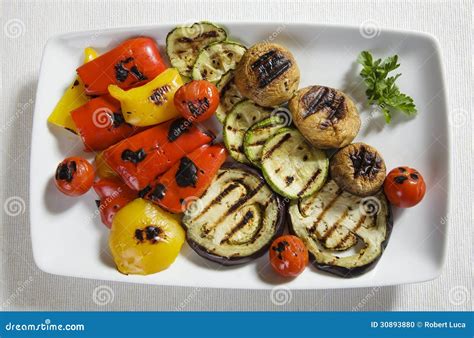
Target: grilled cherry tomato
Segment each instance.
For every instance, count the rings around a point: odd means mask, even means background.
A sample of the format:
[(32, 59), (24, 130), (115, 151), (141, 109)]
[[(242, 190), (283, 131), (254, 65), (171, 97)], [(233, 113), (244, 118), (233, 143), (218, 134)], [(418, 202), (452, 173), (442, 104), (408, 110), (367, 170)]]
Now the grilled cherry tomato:
[(271, 264), (274, 270), (279, 274), (286, 277), (296, 277), (304, 270), (308, 262), (308, 251), (301, 239), (292, 235), (285, 235), (276, 239), (272, 244), (269, 251)]
[(58, 189), (63, 193), (70, 196), (78, 196), (84, 194), (92, 187), (95, 175), (93, 166), (85, 159), (81, 157), (69, 157), (62, 161), (57, 167), (55, 177), (55, 183)]
[(398, 207), (405, 208), (414, 206), (422, 200), (425, 194), (426, 186), (423, 178), (417, 170), (405, 166), (396, 168), (389, 172), (384, 183), (384, 191), (390, 203)]
[(194, 80), (179, 88), (174, 97), (174, 103), (176, 108), (182, 115), (182, 116), (190, 121), (196, 121), (201, 122), (209, 119), (216, 110), (219, 104), (219, 92), (216, 86), (208, 81), (204, 80)]

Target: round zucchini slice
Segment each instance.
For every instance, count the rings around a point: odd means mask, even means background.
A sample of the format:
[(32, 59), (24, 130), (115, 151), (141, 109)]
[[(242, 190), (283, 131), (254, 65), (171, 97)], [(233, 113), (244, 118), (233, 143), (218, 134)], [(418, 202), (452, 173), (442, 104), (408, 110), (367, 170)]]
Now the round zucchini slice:
[(224, 165), (220, 170), (208, 189), (199, 200), (199, 208), (195, 208), (194, 212), (186, 212), (183, 217), (183, 223), (187, 230), (187, 242), (200, 256), (224, 265), (232, 265), (245, 263), (260, 256), (266, 252), (274, 239), (283, 233), (285, 218), (287, 212), (285, 204), (281, 197), (274, 193), (257, 171), (241, 164), (232, 163)]
[(321, 188), (327, 178), (329, 161), (324, 151), (313, 148), (297, 130), (288, 128), (279, 132), (267, 141), (262, 149), (261, 165), (264, 176), (271, 187), (280, 194), (290, 199), (297, 199), (306, 197), (313, 194)]
[(189, 26), (179, 26), (174, 29), (167, 35), (166, 42), (166, 51), (171, 64), (174, 68), (177, 68), (180, 74), (186, 77), (191, 77), (192, 73), (192, 69), (201, 50), (210, 44), (223, 41), (227, 38), (227, 34), (223, 28), (209, 22), (199, 22)]
[(200, 80), (204, 79), (212, 83), (217, 84), (228, 71), (235, 69), (238, 63), (241, 59), (246, 50), (246, 48), (240, 44), (235, 42), (226, 41), (224, 42), (214, 43), (204, 48), (199, 54), (193, 67), (192, 76), (194, 80)]
[(218, 107), (216, 111), (216, 116), (218, 120), (223, 124), (227, 115), (236, 104), (244, 100), (243, 96), (241, 94), (237, 88), (234, 81), (233, 75), (234, 71), (230, 71), (224, 75), (218, 83), (217, 86), (220, 92), (220, 102)]
[(238, 162), (249, 164), (249, 161), (245, 155), (243, 146), (244, 136), (247, 130), (254, 124), (270, 116), (271, 114), (271, 110), (267, 108), (261, 107), (249, 100), (244, 100), (234, 106), (225, 119), (223, 129), (223, 136), (225, 144), (231, 156)]
[(245, 133), (243, 147), (244, 145), (244, 151), (247, 158), (252, 164), (258, 167), (261, 167), (261, 160), (263, 147), (266, 141), (285, 127), (285, 123), (280, 116), (272, 116), (264, 120), (255, 124)]
[(294, 234), (303, 240), (311, 255), (312, 262), (319, 269), (346, 278), (358, 276), (374, 266), (380, 258), (388, 242), (393, 224), (392, 212), (384, 194), (380, 192), (374, 196), (364, 197), (353, 195), (339, 188), (334, 180), (329, 180), (317, 193), (304, 199), (292, 201), (289, 209), (290, 221), (290, 232)]

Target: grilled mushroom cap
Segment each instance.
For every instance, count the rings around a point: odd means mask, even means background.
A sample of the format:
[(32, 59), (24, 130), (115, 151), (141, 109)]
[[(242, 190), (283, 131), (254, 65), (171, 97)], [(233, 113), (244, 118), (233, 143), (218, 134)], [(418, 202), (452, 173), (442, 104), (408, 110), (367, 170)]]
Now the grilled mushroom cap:
[(293, 96), (298, 87), (300, 78), (300, 73), (296, 61), (290, 51), (280, 45), (272, 43), (258, 43), (247, 50), (236, 68), (235, 83), (242, 95), (254, 101), (259, 105), (267, 107), (275, 106), (287, 101)]
[(300, 131), (314, 146), (322, 149), (335, 148), (340, 148), (351, 143), (359, 131), (361, 123), (357, 109), (353, 101), (345, 94), (339, 90), (323, 86), (316, 85), (303, 88), (299, 90), (296, 94), (289, 102), (289, 107), (293, 117), (294, 122)]
[(362, 196), (369, 196), (378, 192), (382, 187), (386, 174), (386, 167), (383, 159), (377, 150), (371, 146), (364, 143), (355, 143), (347, 146), (338, 151), (330, 160), (330, 172), (331, 176), (340, 188), (355, 195)]

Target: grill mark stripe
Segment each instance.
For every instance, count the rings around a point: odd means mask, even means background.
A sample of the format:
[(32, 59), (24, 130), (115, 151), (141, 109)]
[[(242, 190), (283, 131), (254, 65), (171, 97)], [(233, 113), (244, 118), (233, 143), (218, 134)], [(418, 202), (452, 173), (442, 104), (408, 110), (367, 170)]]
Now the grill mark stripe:
[(267, 86), (277, 78), (284, 73), (292, 66), (292, 62), (288, 59), (281, 53), (275, 50), (270, 50), (270, 51), (261, 56), (251, 65), (251, 69), (255, 71), (258, 79), (258, 88), (262, 89)]
[[(329, 88), (325, 87), (317, 87), (319, 88), (315, 91), (312, 90), (314, 89), (310, 89), (302, 98), (302, 102), (304, 106), (305, 110), (303, 112), (303, 117), (304, 119), (316, 113), (317, 112), (317, 108), (322, 100), (327, 96), (327, 92), (329, 91)], [(313, 95), (317, 95), (313, 98), (311, 96)], [(307, 99), (310, 102), (306, 102)]]
[(298, 197), (302, 196), (306, 190), (308, 190), (312, 183), (314, 182), (321, 172), (321, 171), (319, 168), (306, 183), (302, 190), (297, 194)]
[(208, 211), (214, 205), (221, 202), (224, 197), (228, 195), (231, 191), (238, 187), (238, 184), (234, 183), (229, 185), (216, 196), (203, 210), (200, 214), (196, 216), (196, 220), (198, 219)]
[(339, 198), (343, 191), (342, 189), (338, 189), (335, 194), (334, 198), (328, 203), (317, 217), (313, 224), (309, 230), (310, 233), (314, 233), (315, 229), (316, 231), (317, 223), (319, 223), (321, 221), (324, 216), (329, 210), (336, 201)]
[(334, 232), (338, 227), (340, 223), (343, 220), (348, 216), (348, 210), (347, 208), (344, 212), (334, 224), (325, 232), (321, 238), (321, 241), (325, 242)]
[(253, 220), (254, 215), (253, 211), (250, 210), (246, 212), (244, 216), (229, 232), (225, 234), (224, 238), (221, 240), (220, 244), (222, 244), (226, 242), (238, 231), (247, 225), (252, 218)]
[(262, 160), (265, 159), (269, 158), (273, 153), (275, 151), (285, 143), (291, 136), (291, 134), (290, 133), (286, 133), (267, 153), (263, 156)]
[(363, 215), (362, 216), (358, 221), (353, 229), (349, 230), (348, 234), (343, 238), (341, 240), (335, 247), (336, 248), (342, 247), (340, 246), (344, 244), (344, 243), (351, 235), (356, 233), (357, 229), (359, 229), (364, 222), (367, 216)]

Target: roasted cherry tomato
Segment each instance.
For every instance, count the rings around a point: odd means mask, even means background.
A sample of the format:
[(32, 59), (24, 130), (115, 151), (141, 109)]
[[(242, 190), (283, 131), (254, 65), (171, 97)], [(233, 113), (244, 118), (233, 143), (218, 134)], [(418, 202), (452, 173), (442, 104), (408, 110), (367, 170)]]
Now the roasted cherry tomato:
[(396, 168), (389, 172), (384, 183), (384, 191), (390, 203), (398, 207), (405, 208), (411, 207), (419, 203), (425, 195), (426, 187), (424, 180), (420, 173), (416, 170), (405, 166)]
[(305, 268), (308, 262), (308, 251), (301, 239), (292, 235), (285, 235), (276, 239), (272, 244), (269, 251), (271, 264), (275, 271), (279, 274), (286, 277), (294, 277), (299, 275)]
[(69, 157), (62, 161), (57, 167), (55, 177), (55, 183), (58, 189), (63, 193), (70, 196), (78, 196), (84, 194), (92, 187), (95, 175), (93, 166), (86, 159), (79, 157)]
[(174, 103), (176, 108), (182, 115), (182, 116), (190, 121), (196, 121), (200, 122), (209, 119), (216, 110), (219, 104), (219, 92), (216, 86), (208, 81), (204, 80), (194, 80), (179, 88), (174, 97)]

